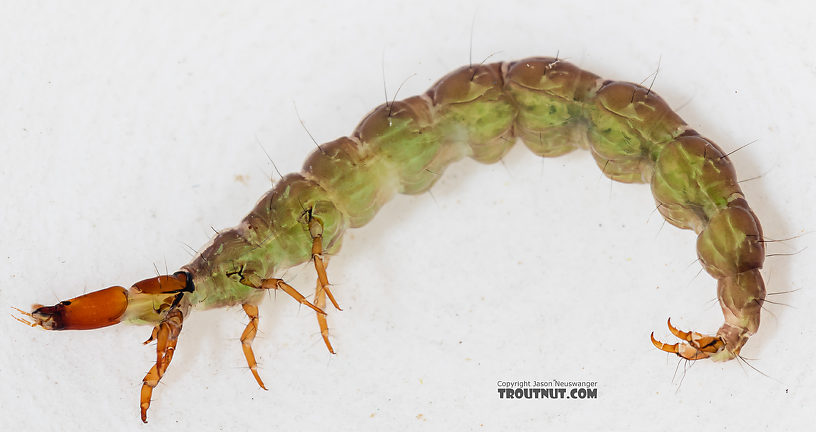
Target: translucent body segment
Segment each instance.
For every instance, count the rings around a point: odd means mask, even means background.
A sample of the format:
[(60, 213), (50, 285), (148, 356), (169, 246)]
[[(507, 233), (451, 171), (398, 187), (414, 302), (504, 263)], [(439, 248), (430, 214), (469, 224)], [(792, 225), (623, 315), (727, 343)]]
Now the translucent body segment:
[(700, 234), (697, 241), (697, 249), (700, 260), (707, 272), (716, 278), (723, 278), (761, 267), (765, 256), (765, 250), (764, 245), (761, 241), (762, 233), (758, 223), (756, 217), (743, 199), (738, 199), (730, 204), (728, 208), (721, 211), (712, 217), (706, 227)]
[(177, 302), (178, 292), (189, 292), (186, 272), (178, 272), (173, 275), (165, 275), (143, 280), (136, 283), (128, 290), (127, 299), (127, 310), (121, 320), (136, 324), (149, 324), (154, 325), (160, 323)]
[[(598, 90), (595, 98), (597, 110), (593, 110), (593, 123), (599, 126), (596, 131), (601, 137), (606, 133), (602, 125), (609, 125), (614, 133), (618, 133), (629, 138), (633, 144), (640, 143), (639, 149), (650, 149), (653, 144), (665, 143), (684, 132), (687, 128), (686, 124), (668, 105), (659, 95), (647, 88), (636, 84), (618, 81), (606, 81)], [(622, 148), (632, 154), (637, 154), (633, 148)], [(610, 156), (621, 154), (612, 147)], [(609, 112), (617, 117), (608, 116)], [(599, 154), (606, 155), (600, 149)], [(612, 143), (621, 141), (611, 140)]]
[(587, 147), (587, 124), (584, 109), (584, 101), (595, 92), (600, 83), (600, 78), (593, 74), (583, 71), (571, 64), (552, 58), (541, 57), (508, 64), (506, 75), (506, 89), (519, 108), (517, 117), (514, 125), (516, 134), (532, 152), (540, 156), (551, 157), (559, 156), (575, 149)]
[(593, 158), (604, 175), (613, 180), (624, 183), (648, 183), (653, 175), (653, 164), (647, 157), (636, 157), (617, 159), (619, 160), (606, 159), (594, 152), (590, 152)]
[(766, 293), (763, 280), (758, 268), (719, 279), (717, 291), (718, 297), (725, 320), (724, 324), (717, 333), (725, 342), (729, 353), (736, 355), (751, 335), (757, 332), (760, 322), (760, 314)]
[(741, 196), (741, 191), (736, 181), (736, 174), (730, 161), (717, 146), (699, 135), (684, 135), (665, 145), (658, 157), (651, 185), (653, 194), (662, 214), (667, 215), (667, 221), (683, 228), (689, 228), (699, 233), (703, 230), (708, 219), (726, 206), (734, 197)]
[(483, 65), (473, 65), (460, 68), (439, 80), (427, 93), (434, 106), (434, 113), (437, 118), (436, 126), (447, 145), (457, 149), (470, 149), (467, 153), (473, 159), (483, 163), (494, 163), (501, 159), (515, 142), (512, 129), (513, 122), (516, 115), (516, 108), (510, 95), (505, 92), (500, 63)]
[(323, 237), (326, 253), (332, 253), (339, 249), (343, 233), (348, 227), (348, 221), (344, 214), (334, 205), (328, 193), (318, 184), (299, 174), (285, 176), (271, 191), (266, 194), (238, 227), (219, 233), (215, 240), (185, 269), (195, 275), (208, 275), (195, 280), (196, 292), (192, 293), (191, 301), (202, 303), (199, 307), (206, 308), (239, 303), (254, 303), (262, 297), (257, 287), (261, 286), (263, 280), (273, 276), (277, 272), (309, 260), (311, 256), (312, 241), (307, 223), (308, 216), (318, 220), (324, 226)]
[[(195, 291), (189, 294), (190, 303), (201, 309), (205, 309), (227, 305), (250, 303), (256, 303), (262, 299), (261, 291), (240, 282), (242, 266), (246, 263), (257, 259), (266, 244), (272, 242), (271, 238), (256, 246), (249, 243), (243, 235), (250, 229), (260, 231), (259, 227), (246, 223), (249, 216), (237, 227), (222, 231), (214, 239), (192, 262), (183, 268), (194, 276)], [(254, 265), (257, 269), (263, 262), (271, 268), (274, 263), (263, 261)]]
[(365, 153), (358, 141), (344, 137), (321, 145), (321, 151), (314, 152), (304, 163), (304, 175), (319, 183), (327, 192), (339, 209), (348, 216), (350, 228), (359, 227), (370, 221), (381, 207), (398, 191), (398, 179), (390, 170), (390, 165), (383, 162), (383, 158), (372, 156)]
[(362, 142), (367, 151), (382, 157), (388, 163), (391, 175), (396, 175), (399, 180), (401, 193), (411, 194), (426, 190), (438, 178), (438, 174), (432, 173), (426, 170), (427, 165), (436, 157), (440, 149), (439, 130), (430, 127), (432, 122), (430, 106), (426, 100), (420, 97), (415, 97), (402, 101), (398, 101), (377, 107), (362, 120), (352, 135)]
[[(595, 94), (601, 83), (600, 77), (592, 73), (583, 70), (568, 62), (550, 57), (533, 57), (507, 63), (505, 74), (506, 85), (511, 92), (517, 92), (523, 89), (531, 90), (538, 94), (542, 92), (568, 101), (585, 102)], [(538, 116), (550, 110), (538, 111)]]
[[(348, 224), (346, 217), (333, 203), (327, 191), (314, 182), (298, 174), (288, 174), (272, 190), (261, 199), (251, 213), (256, 218), (273, 222), (265, 233), (259, 233), (247, 238), (252, 244), (260, 245), (270, 241), (275, 244), (275, 248), (259, 247), (254, 252), (256, 259), (245, 260), (242, 273), (245, 278), (252, 273), (259, 279), (249, 281), (255, 286), (260, 285), (260, 279), (266, 279), (278, 269), (290, 267), (310, 259), (312, 242), (307, 223), (309, 217), (318, 220), (323, 227), (323, 236), (326, 250), (332, 249), (335, 241), (340, 239)], [(275, 263), (277, 267), (272, 267), (270, 263)]]
[(632, 83), (613, 81), (607, 81), (598, 89), (592, 106), (587, 108), (590, 120), (589, 137), (593, 156), (604, 174), (615, 180), (623, 182), (649, 182), (653, 173), (653, 163), (661, 152), (663, 144), (684, 132), (687, 127), (680, 117), (676, 115), (658, 95), (646, 88)]

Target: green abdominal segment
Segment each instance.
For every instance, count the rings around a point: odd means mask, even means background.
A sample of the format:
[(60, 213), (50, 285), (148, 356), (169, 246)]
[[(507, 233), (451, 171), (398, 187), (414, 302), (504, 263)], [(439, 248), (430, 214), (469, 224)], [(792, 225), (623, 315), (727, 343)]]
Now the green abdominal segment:
[(322, 145), (305, 162), (302, 173), (287, 175), (273, 187), (237, 227), (222, 232), (185, 270), (192, 274), (196, 288), (190, 299), (193, 306), (203, 308), (259, 302), (262, 290), (249, 287), (267, 278), (280, 277), (286, 269), (312, 259), (312, 239), (307, 221), (316, 219), (322, 227), (323, 254), (337, 253), (346, 230), (364, 225), (397, 193), (418, 194), (428, 190), (451, 163), (467, 156), (484, 163), (498, 162), (519, 138), (534, 154), (552, 158), (581, 148), (589, 151), (604, 175), (619, 182), (649, 183), (660, 213), (674, 226), (692, 230), (698, 235), (697, 254), (706, 271), (718, 281), (718, 296), (726, 321), (717, 334), (725, 343), (725, 359), (736, 356), (749, 337), (757, 331), (765, 289), (759, 271), (765, 257), (761, 226), (746, 201), (729, 158), (718, 146), (691, 129), (654, 91), (632, 83), (605, 80), (566, 62), (551, 58), (529, 58), (517, 62), (465, 66), (440, 79), (425, 94), (380, 106), (367, 115), (350, 135)]

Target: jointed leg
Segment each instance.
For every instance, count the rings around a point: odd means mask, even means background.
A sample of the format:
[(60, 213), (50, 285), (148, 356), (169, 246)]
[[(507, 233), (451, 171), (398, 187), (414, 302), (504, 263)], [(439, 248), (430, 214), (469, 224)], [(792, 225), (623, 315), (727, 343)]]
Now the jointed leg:
[[(327, 348), (331, 354), (336, 354), (329, 340), (329, 330), (327, 322), (327, 316), (325, 315), (317, 314), (317, 319), (319, 324), (321, 335)], [(326, 303), (326, 291), (322, 287), (320, 280), (318, 278), (314, 302), (318, 308), (324, 308)], [(328, 265), (328, 261), (326, 261), (324, 265)]]
[(286, 283), (281, 279), (272, 278), (270, 279), (264, 279), (261, 284), (261, 289), (281, 289), (300, 303), (309, 307), (319, 314), (325, 315), (325, 312), (321, 308), (317, 307), (309, 301), (293, 287)]
[(267, 390), (257, 371), (257, 363), (251, 345), (257, 333), (259, 319), (257, 306), (250, 304), (243, 304), (242, 306), (250, 320), (243, 332), (240, 339), (242, 344), (243, 351), (249, 367), (254, 377), (261, 388)]
[[(317, 280), (315, 297), (314, 301), (318, 308), (323, 309), (326, 303), (326, 295), (329, 299), (337, 310), (341, 310), (330, 289), (326, 271), (328, 260), (323, 257), (322, 235), (323, 231), (322, 225), (315, 218), (308, 221), (310, 234), (313, 240), (312, 249), (312, 257), (317, 275)], [(329, 340), (329, 332), (326, 315), (317, 314), (317, 318), (323, 340), (330, 353), (336, 354)]]
[(329, 282), (327, 277), (326, 268), (327, 262), (324, 263), (322, 241), (322, 226), (316, 219), (311, 219), (309, 222), (309, 228), (310, 234), (313, 240), (312, 251), (312, 257), (318, 278), (318, 292), (325, 291), (334, 307), (338, 310), (342, 310), (335, 299), (329, 287)]
[(153, 390), (158, 384), (164, 374), (172, 359), (179, 335), (182, 327), (183, 317), (181, 311), (177, 309), (172, 309), (161, 323), (154, 327), (151, 337), (144, 343), (146, 344), (155, 339), (157, 342), (157, 361), (144, 378), (141, 392), (140, 405), (142, 422), (147, 422), (147, 411), (150, 405)]

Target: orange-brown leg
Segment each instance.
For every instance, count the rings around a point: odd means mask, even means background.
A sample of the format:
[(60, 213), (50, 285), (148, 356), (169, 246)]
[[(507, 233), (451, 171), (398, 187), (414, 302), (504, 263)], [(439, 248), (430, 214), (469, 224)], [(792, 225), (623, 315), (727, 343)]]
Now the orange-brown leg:
[(309, 230), (313, 240), (312, 251), (312, 257), (318, 278), (319, 291), (324, 291), (333, 305), (338, 310), (342, 310), (339, 306), (330, 289), (326, 271), (326, 261), (324, 263), (322, 241), (322, 226), (317, 220), (313, 219), (309, 221)]
[(240, 339), (245, 357), (249, 367), (254, 377), (261, 388), (267, 390), (257, 371), (257, 363), (251, 345), (257, 333), (259, 319), (257, 306), (249, 304), (243, 304), (242, 307), (250, 320), (243, 332)]
[(154, 328), (151, 336), (145, 343), (150, 343), (153, 339), (157, 340), (157, 361), (144, 377), (140, 400), (141, 418), (144, 423), (147, 423), (147, 411), (150, 405), (153, 390), (158, 384), (164, 374), (172, 359), (179, 335), (182, 327), (183, 317), (181, 311), (177, 309), (172, 309), (161, 323)]
[(281, 289), (300, 303), (309, 307), (319, 314), (325, 315), (325, 313), (322, 309), (317, 307), (306, 299), (306, 298), (290, 285), (286, 283), (281, 279), (272, 278), (270, 279), (264, 279), (261, 284), (261, 289)]
[[(327, 322), (327, 315), (317, 314), (316, 313), (321, 335), (327, 348), (331, 354), (336, 354), (329, 340), (329, 330)], [(322, 287), (320, 280), (318, 278), (316, 289), (314, 302), (317, 307), (323, 309), (326, 304), (326, 292)], [(325, 266), (327, 266), (329, 261), (324, 261)]]

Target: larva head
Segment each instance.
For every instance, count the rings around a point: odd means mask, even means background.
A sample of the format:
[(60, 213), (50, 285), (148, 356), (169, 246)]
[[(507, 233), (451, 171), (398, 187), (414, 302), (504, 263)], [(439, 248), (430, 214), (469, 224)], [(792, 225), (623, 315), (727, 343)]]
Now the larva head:
[(29, 313), (16, 309), (22, 314), (30, 318), (33, 322), (20, 318), (16, 319), (33, 327), (41, 327), (47, 330), (84, 330), (104, 327), (118, 323), (128, 307), (128, 292), (123, 287), (116, 286), (93, 292), (68, 300), (63, 301), (53, 306), (32, 305), (33, 311)]
[(85, 294), (72, 299), (63, 301), (53, 306), (33, 305), (30, 313), (14, 308), (26, 318), (14, 317), (19, 321), (33, 327), (40, 327), (47, 330), (86, 330), (106, 327), (124, 321), (151, 322), (159, 322), (170, 308), (178, 306), (185, 292), (193, 291), (187, 273), (179, 272), (173, 275), (159, 276), (138, 282), (128, 290), (120, 286), (115, 286)]

